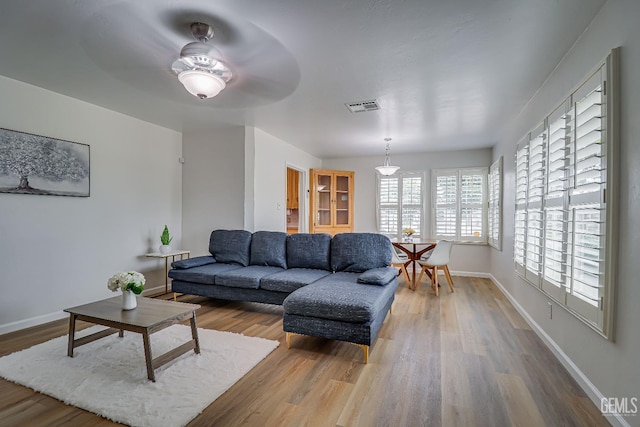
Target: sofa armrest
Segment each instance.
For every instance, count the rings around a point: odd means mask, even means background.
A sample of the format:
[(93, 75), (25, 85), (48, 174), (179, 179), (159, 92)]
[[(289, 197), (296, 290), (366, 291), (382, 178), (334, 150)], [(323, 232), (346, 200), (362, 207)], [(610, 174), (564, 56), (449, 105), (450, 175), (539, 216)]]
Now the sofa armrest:
[(172, 262), (171, 267), (178, 269), (186, 269), (205, 265), (209, 264), (216, 263), (216, 259), (211, 256), (201, 256), (197, 257), (181, 260)]
[(383, 286), (388, 284), (396, 277), (398, 273), (397, 269), (392, 268), (388, 267), (380, 267), (367, 270), (358, 276), (357, 282), (363, 284)]

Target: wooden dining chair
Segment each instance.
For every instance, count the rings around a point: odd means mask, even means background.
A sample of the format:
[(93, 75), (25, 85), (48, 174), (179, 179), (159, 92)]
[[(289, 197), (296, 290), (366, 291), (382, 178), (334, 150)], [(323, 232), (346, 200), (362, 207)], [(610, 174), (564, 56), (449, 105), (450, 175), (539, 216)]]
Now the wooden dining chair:
[(395, 268), (399, 268), (406, 282), (408, 288), (413, 289), (412, 286), (411, 281), (409, 277), (408, 272), (404, 263), (408, 261), (408, 257), (404, 256), (404, 261), (398, 253), (395, 248), (392, 248), (392, 259), (391, 266)]
[(429, 270), (431, 275), (432, 285), (435, 291), (436, 296), (438, 296), (438, 269), (440, 268), (444, 270), (451, 292), (454, 292), (453, 282), (449, 271), (448, 264), (450, 260), (450, 257), (453, 241), (441, 240), (436, 245), (431, 254), (428, 258), (419, 260), (418, 262), (421, 266), (421, 272), (417, 281), (417, 284), (419, 284), (425, 272)]

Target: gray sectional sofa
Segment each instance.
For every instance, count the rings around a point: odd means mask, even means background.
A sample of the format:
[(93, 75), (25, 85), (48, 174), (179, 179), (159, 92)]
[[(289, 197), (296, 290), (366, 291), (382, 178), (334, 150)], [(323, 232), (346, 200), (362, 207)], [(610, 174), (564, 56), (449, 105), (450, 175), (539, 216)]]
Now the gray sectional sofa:
[(173, 292), (191, 294), (222, 299), (257, 302), (283, 305), (284, 311), (283, 327), (288, 347), (293, 334), (309, 335), (350, 342), (362, 347), (366, 364), (368, 352), (391, 306), (398, 285), (396, 269), (390, 268), (392, 245), (386, 236), (370, 233), (344, 233), (332, 237), (326, 234), (288, 234), (280, 232), (259, 231), (254, 233), (242, 230), (216, 230), (211, 233), (209, 246), (210, 256), (202, 256), (174, 262), (170, 271)]

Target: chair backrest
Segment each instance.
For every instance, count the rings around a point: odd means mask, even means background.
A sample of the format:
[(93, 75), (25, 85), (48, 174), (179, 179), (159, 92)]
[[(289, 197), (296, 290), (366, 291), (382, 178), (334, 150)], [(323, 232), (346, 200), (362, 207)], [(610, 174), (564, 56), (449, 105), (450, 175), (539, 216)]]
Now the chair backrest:
[(440, 240), (436, 245), (431, 255), (427, 260), (426, 263), (430, 265), (437, 266), (447, 265), (450, 260), (450, 255), (452, 248), (453, 242), (448, 240)]
[(392, 253), (392, 259), (391, 263), (393, 264), (397, 264), (406, 262), (407, 258), (406, 256), (404, 260), (401, 260), (401, 259), (395, 247), (394, 246)]

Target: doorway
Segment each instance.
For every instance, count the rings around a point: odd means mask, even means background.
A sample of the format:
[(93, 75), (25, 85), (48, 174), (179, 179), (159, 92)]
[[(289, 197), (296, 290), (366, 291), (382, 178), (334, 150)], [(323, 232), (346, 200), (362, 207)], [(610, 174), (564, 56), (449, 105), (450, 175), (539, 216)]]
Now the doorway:
[(305, 200), (302, 196), (302, 180), (303, 174), (300, 170), (287, 166), (286, 183), (286, 230), (288, 234), (296, 234), (304, 231), (304, 204)]

